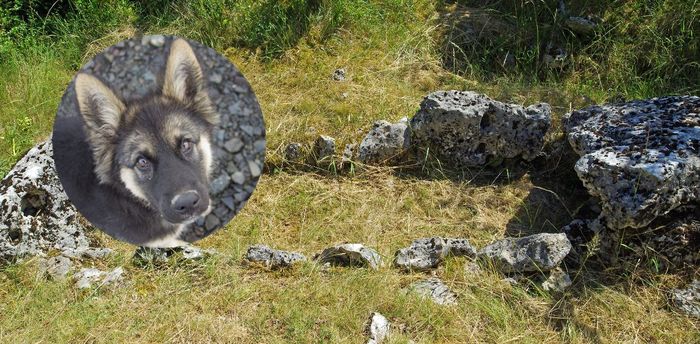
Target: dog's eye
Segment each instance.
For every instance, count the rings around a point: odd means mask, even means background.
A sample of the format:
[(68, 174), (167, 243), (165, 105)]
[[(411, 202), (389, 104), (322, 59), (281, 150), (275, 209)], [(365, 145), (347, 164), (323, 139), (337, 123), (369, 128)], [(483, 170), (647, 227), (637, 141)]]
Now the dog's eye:
[(144, 170), (148, 170), (150, 167), (150, 161), (149, 161), (144, 157), (139, 157), (135, 165), (137, 169), (144, 171)]
[(181, 150), (182, 154), (186, 154), (185, 155), (190, 153), (193, 147), (194, 143), (189, 139), (183, 139), (181, 143)]

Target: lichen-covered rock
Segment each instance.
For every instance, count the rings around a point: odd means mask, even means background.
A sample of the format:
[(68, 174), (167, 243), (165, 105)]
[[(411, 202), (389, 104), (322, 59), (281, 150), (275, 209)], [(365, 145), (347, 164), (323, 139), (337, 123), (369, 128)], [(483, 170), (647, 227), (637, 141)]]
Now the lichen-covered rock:
[(335, 153), (335, 139), (328, 136), (322, 135), (317, 138), (314, 144), (314, 148), (313, 151), (317, 162), (323, 162), (331, 160)]
[(548, 278), (542, 283), (542, 287), (544, 291), (559, 292), (563, 292), (572, 285), (571, 277), (564, 271), (560, 268), (555, 268), (550, 271)]
[(302, 145), (299, 143), (291, 143), (286, 146), (285, 151), (285, 159), (288, 161), (298, 161), (302, 156)]
[(381, 314), (377, 312), (373, 312), (370, 317), (367, 323), (365, 331), (369, 338), (366, 344), (378, 344), (384, 341), (384, 340), (389, 334), (390, 328), (390, 324), (387, 318)]
[(654, 219), (684, 205), (690, 205), (700, 200), (700, 97), (690, 96), (672, 96), (611, 105), (593, 106), (567, 114), (564, 119), (569, 142), (573, 148), (581, 157), (575, 165), (575, 170), (590, 194), (601, 200), (602, 212), (610, 229), (643, 228)]
[(180, 247), (166, 248), (138, 247), (132, 257), (132, 264), (142, 267), (149, 266), (166, 265), (170, 263), (193, 261), (204, 259), (217, 253), (212, 249), (203, 249), (192, 245)]
[(46, 259), (42, 258), (39, 262), (39, 273), (41, 277), (47, 276), (52, 279), (57, 280), (63, 280), (67, 275), (71, 269), (73, 265), (71, 261), (68, 257), (62, 256), (57, 256)]
[(449, 289), (449, 287), (443, 283), (439, 278), (430, 278), (428, 279), (419, 281), (411, 285), (410, 289), (417, 294), (425, 298), (429, 298), (434, 302), (441, 305), (452, 305), (457, 303), (457, 295)]
[(481, 249), (478, 253), (479, 258), (492, 262), (494, 266), (505, 273), (543, 271), (547, 271), (557, 267), (570, 251), (572, 247), (565, 233), (552, 234), (550, 233), (541, 233), (519, 238), (506, 238), (495, 242)]
[(94, 268), (84, 268), (74, 275), (76, 281), (75, 288), (82, 289), (91, 288), (95, 283), (98, 287), (115, 285), (122, 281), (124, 272), (123, 267), (118, 267), (108, 272), (107, 272)]
[(0, 259), (11, 261), (26, 255), (44, 255), (49, 249), (56, 249), (70, 256), (80, 256), (90, 249), (92, 242), (86, 234), (87, 229), (83, 224), (81, 217), (65, 193), (55, 171), (51, 141), (49, 140), (35, 146), (20, 160), (0, 183)]
[(342, 266), (367, 266), (376, 270), (381, 266), (382, 262), (381, 257), (376, 251), (361, 244), (354, 243), (352, 244), (344, 244), (338, 245), (324, 249), (315, 259), (321, 264), (326, 263)]
[(405, 118), (394, 124), (384, 120), (376, 121), (369, 132), (364, 138), (360, 144), (358, 158), (359, 161), (366, 164), (381, 164), (398, 158), (408, 149), (410, 142), (410, 130), (408, 130), (408, 119)]
[(551, 107), (545, 103), (538, 104), (527, 107), (495, 101), (484, 95), (473, 92), (453, 91), (437, 91), (426, 96), (422, 102), (419, 110), (411, 120), (411, 145), (424, 150), (428, 149), (439, 157), (446, 164), (453, 166), (469, 166), (482, 165), (494, 159), (514, 158), (519, 156), (526, 160), (531, 160), (538, 156), (544, 143), (544, 136), (550, 126)]
[(395, 253), (394, 265), (405, 270), (427, 270), (435, 268), (449, 255), (458, 256), (475, 256), (476, 251), (469, 243), (467, 239), (457, 239), (449, 238), (434, 237), (430, 238), (423, 238), (413, 241), (409, 247), (400, 249)]
[(245, 259), (251, 262), (261, 264), (273, 269), (276, 269), (289, 267), (296, 263), (307, 260), (305, 256), (299, 253), (294, 252), (290, 252), (273, 249), (265, 245), (253, 245), (248, 248)]
[(700, 280), (695, 280), (684, 289), (675, 289), (671, 290), (671, 300), (674, 306), (686, 314), (700, 319)]

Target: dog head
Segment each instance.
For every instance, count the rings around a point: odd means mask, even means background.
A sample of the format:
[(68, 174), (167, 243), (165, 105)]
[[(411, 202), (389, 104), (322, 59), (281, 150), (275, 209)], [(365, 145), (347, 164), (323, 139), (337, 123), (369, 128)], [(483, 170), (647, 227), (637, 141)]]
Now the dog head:
[(191, 222), (209, 209), (208, 178), (213, 161), (210, 143), (211, 131), (218, 121), (218, 115), (214, 110), (204, 88), (201, 67), (192, 49), (187, 42), (177, 38), (171, 45), (161, 92), (141, 99), (124, 101), (96, 77), (81, 72), (75, 79), (75, 89), (88, 143), (91, 149), (95, 165), (94, 171), (100, 183), (114, 186), (127, 192), (146, 206), (159, 212), (165, 221), (175, 224)]

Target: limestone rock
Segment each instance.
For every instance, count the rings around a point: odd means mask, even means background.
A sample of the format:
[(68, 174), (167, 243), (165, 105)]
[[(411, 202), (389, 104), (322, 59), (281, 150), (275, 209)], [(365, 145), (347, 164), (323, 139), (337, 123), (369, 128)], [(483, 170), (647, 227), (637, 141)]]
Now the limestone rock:
[(41, 259), (39, 262), (39, 269), (41, 277), (46, 276), (52, 279), (57, 280), (63, 280), (67, 275), (72, 268), (73, 264), (69, 258), (64, 256), (58, 256), (45, 259)]
[(689, 284), (687, 288), (683, 289), (673, 289), (671, 292), (671, 301), (678, 309), (690, 316), (700, 318), (700, 280), (695, 280)]
[(420, 109), (411, 120), (411, 146), (435, 153), (446, 165), (459, 167), (482, 165), (494, 159), (514, 158), (519, 156), (526, 160), (531, 160), (538, 156), (544, 143), (544, 136), (550, 126), (551, 109), (547, 103), (532, 105), (526, 108), (519, 105), (507, 104), (493, 100), (484, 95), (473, 92), (453, 91), (437, 91), (426, 96), (420, 105)]
[(387, 318), (381, 314), (377, 312), (373, 312), (370, 317), (366, 326), (366, 332), (369, 337), (367, 344), (378, 344), (384, 341), (389, 334), (390, 328), (390, 324)]
[(560, 268), (555, 268), (550, 271), (548, 278), (542, 283), (542, 287), (545, 291), (549, 291), (562, 292), (571, 286), (572, 282), (570, 276), (564, 271)]
[(552, 234), (548, 233), (541, 233), (525, 237), (519, 238), (507, 238), (495, 242), (481, 249), (478, 253), (478, 257), (491, 262), (504, 273), (543, 271), (547, 271), (557, 267), (570, 251), (572, 247), (565, 233)]
[(369, 132), (362, 141), (359, 148), (358, 160), (363, 163), (368, 164), (379, 164), (394, 160), (401, 156), (408, 149), (410, 142), (410, 132), (408, 128), (407, 118), (393, 124), (384, 120), (376, 121)]
[(111, 271), (107, 272), (94, 268), (84, 268), (75, 274), (76, 284), (75, 284), (78, 289), (82, 289), (91, 288), (95, 283), (99, 286), (105, 286), (114, 285), (122, 281), (124, 272), (123, 267), (117, 267)]
[(320, 263), (329, 263), (333, 265), (346, 266), (367, 266), (376, 270), (381, 266), (382, 262), (381, 257), (375, 250), (357, 243), (356, 243), (338, 245), (324, 249), (315, 259)]
[(673, 96), (608, 105), (593, 106), (567, 114), (564, 120), (569, 142), (573, 148), (581, 157), (575, 165), (576, 172), (591, 195), (601, 199), (602, 212), (609, 228), (614, 229), (646, 227), (653, 220), (681, 206), (693, 204), (700, 200), (700, 96)]
[(302, 156), (302, 145), (299, 143), (291, 143), (286, 146), (285, 151), (285, 159), (288, 161), (298, 161)]
[(475, 257), (476, 251), (469, 243), (467, 239), (459, 239), (434, 237), (432, 238), (423, 238), (413, 241), (409, 247), (403, 248), (398, 250), (395, 255), (394, 265), (406, 270), (427, 270), (435, 268), (449, 255)]
[(246, 259), (251, 262), (261, 264), (273, 269), (285, 268), (306, 260), (305, 256), (299, 253), (294, 252), (290, 252), (273, 249), (265, 245), (253, 245), (248, 248), (246, 255)]
[(428, 279), (419, 281), (411, 285), (410, 290), (425, 298), (429, 298), (439, 305), (450, 305), (458, 303), (456, 294), (449, 289), (439, 278), (430, 278)]
[(79, 256), (89, 250), (92, 243), (86, 232), (88, 228), (81, 223), (82, 218), (65, 193), (55, 171), (51, 141), (49, 140), (35, 146), (20, 160), (0, 183), (0, 259), (12, 261), (27, 255), (42, 255), (51, 249), (56, 249), (69, 255)]
[(315, 158), (317, 162), (329, 160), (335, 155), (335, 139), (328, 136), (322, 135), (317, 138), (314, 144), (314, 150)]

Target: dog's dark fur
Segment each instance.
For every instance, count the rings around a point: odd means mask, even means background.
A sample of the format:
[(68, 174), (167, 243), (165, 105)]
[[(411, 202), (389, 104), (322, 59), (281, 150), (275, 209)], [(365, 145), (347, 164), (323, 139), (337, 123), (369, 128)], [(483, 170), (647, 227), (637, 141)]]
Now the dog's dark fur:
[(161, 91), (141, 99), (123, 100), (104, 83), (92, 75), (81, 73), (75, 78), (75, 90), (81, 116), (63, 118), (55, 123), (54, 133), (55, 159), (58, 171), (67, 194), (86, 218), (112, 236), (139, 245), (159, 247), (171, 247), (186, 244), (178, 237), (198, 217), (209, 212), (208, 177), (212, 163), (211, 132), (219, 118), (212, 107), (203, 84), (202, 70), (192, 49), (186, 41), (177, 38), (171, 45)]

